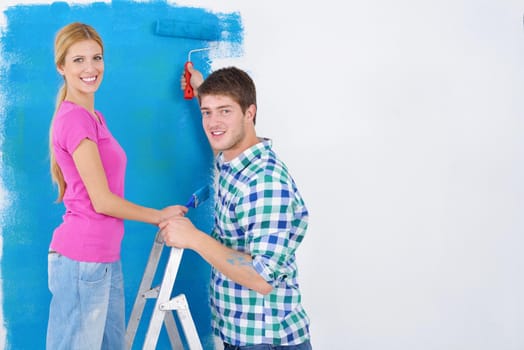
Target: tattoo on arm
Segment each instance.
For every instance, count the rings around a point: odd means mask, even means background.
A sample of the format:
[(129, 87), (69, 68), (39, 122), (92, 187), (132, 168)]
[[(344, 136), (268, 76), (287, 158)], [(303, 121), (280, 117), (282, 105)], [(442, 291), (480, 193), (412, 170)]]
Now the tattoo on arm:
[(243, 255), (237, 254), (232, 254), (230, 258), (226, 261), (232, 265), (241, 266), (252, 266), (251, 261), (248, 261)]

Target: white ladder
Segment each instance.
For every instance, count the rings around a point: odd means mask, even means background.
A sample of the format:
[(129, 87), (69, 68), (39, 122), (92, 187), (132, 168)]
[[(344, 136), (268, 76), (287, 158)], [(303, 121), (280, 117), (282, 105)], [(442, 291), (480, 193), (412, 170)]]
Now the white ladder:
[(163, 239), (158, 231), (152, 248), (127, 327), (125, 337), (126, 349), (131, 350), (147, 299), (156, 298), (156, 303), (150, 321), (142, 350), (152, 350), (156, 348), (162, 324), (165, 323), (168, 336), (173, 349), (184, 349), (177, 327), (173, 313), (176, 312), (184, 333), (186, 342), (190, 350), (203, 350), (202, 346), (184, 293), (171, 299), (173, 287), (183, 254), (183, 249), (175, 248), (170, 248), (170, 253), (161, 285), (154, 288), (151, 287), (164, 245)]

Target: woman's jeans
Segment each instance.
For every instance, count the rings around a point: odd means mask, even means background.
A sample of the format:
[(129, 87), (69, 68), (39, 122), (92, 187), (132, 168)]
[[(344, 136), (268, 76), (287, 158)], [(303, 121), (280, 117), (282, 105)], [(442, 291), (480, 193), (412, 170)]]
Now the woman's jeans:
[(48, 282), (52, 297), (50, 305), (46, 345), (48, 350), (92, 350), (96, 349), (121, 350), (125, 349), (125, 312), (122, 267), (120, 261), (112, 263), (102, 263), (80, 262), (72, 260), (55, 252), (50, 252), (48, 256)]
[(236, 346), (224, 343), (224, 350), (312, 350), (311, 343), (308, 341), (298, 345), (290, 345), (284, 346), (264, 344), (256, 345), (240, 346)]

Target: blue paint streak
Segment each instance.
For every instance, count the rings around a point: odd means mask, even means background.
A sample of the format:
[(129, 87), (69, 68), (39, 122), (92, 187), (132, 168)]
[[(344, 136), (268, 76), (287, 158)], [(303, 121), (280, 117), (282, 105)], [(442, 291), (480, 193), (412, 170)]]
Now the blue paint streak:
[[(239, 13), (212, 13), (204, 9), (180, 7), (163, 2), (143, 3), (116, 0), (111, 4), (71, 5), (61, 2), (45, 5), (17, 5), (6, 9), (7, 26), (0, 41), (7, 66), (0, 74), (0, 93), (5, 96), (6, 105), (0, 120), (4, 120), (3, 169), (7, 169), (3, 178), (6, 188), (15, 195), (13, 204), (3, 216), (4, 250), (1, 264), (3, 280), (4, 316), (8, 333), (8, 349), (44, 349), (50, 295), (47, 288), (47, 249), (53, 229), (59, 224), (64, 206), (52, 204), (57, 195), (49, 177), (47, 145), (48, 128), (60, 79), (53, 65), (53, 42), (56, 31), (68, 22), (79, 21), (93, 25), (104, 38), (106, 68), (104, 81), (97, 95), (97, 108), (103, 112), (113, 133), (128, 154), (128, 169), (126, 183), (126, 198), (153, 208), (186, 202), (192, 192), (212, 180), (212, 155), (201, 127), (200, 115), (196, 101), (186, 101), (178, 85), (189, 50), (210, 45), (204, 40), (160, 36), (155, 34), (155, 22), (160, 19), (192, 19), (205, 18), (219, 26), (220, 39), (241, 48), (243, 40), (243, 28)], [(212, 348), (208, 302), (209, 267), (196, 253), (185, 251), (173, 295), (185, 292), (205, 348)], [(126, 233), (122, 248), (126, 293), (126, 310), (129, 317), (157, 228), (142, 223), (126, 222)], [(199, 228), (208, 232), (212, 226), (212, 201), (207, 201), (188, 214)], [(206, 53), (192, 56), (192, 62), (205, 73), (209, 72)], [(163, 330), (158, 348), (168, 348), (168, 340)], [(145, 330), (145, 325), (139, 329), (135, 344), (138, 349)], [(147, 322), (153, 304), (151, 300), (143, 314)], [(162, 276), (160, 270), (156, 279), (158, 284)], [(162, 264), (168, 255), (165, 248)]]

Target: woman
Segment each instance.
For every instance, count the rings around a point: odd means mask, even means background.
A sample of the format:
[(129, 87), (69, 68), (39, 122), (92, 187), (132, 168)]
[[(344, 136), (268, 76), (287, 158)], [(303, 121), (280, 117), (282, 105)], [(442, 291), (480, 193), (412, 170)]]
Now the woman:
[(52, 294), (47, 335), (47, 349), (90, 349), (124, 349), (125, 311), (120, 251), (124, 228), (123, 219), (139, 221), (157, 225), (166, 218), (175, 215), (185, 215), (187, 208), (180, 206), (171, 206), (158, 210), (137, 205), (124, 199), (124, 182), (126, 163), (125, 153), (108, 129), (104, 116), (95, 109), (95, 93), (101, 84), (104, 72), (103, 43), (99, 35), (91, 26), (80, 23), (71, 23), (60, 30), (55, 37), (55, 63), (59, 73), (64, 79), (64, 84), (58, 93), (56, 110), (50, 128), (50, 162), (52, 178), (58, 187), (58, 201), (63, 201), (66, 208), (62, 223), (55, 229), (49, 250), (48, 267), (49, 288)]

